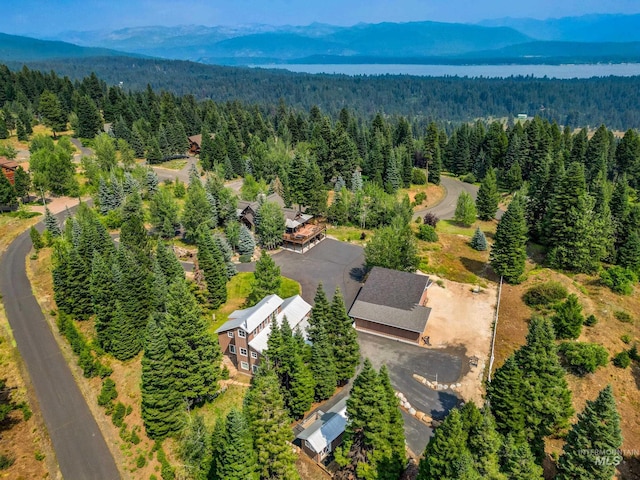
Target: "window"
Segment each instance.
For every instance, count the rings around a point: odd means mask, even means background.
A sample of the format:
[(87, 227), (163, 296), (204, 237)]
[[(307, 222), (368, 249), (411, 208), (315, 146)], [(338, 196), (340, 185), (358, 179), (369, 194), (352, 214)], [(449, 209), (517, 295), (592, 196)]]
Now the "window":
[(251, 354), (251, 358), (256, 359), (258, 358), (258, 356), (256, 352), (252, 351)]
[(248, 363), (243, 361), (242, 363), (241, 361), (241, 368), (245, 370), (249, 370), (249, 365)]
[(253, 365), (252, 367), (252, 371), (255, 375), (258, 371), (259, 367), (257, 365)]
[(245, 338), (246, 336), (246, 332), (244, 330), (238, 329), (238, 336), (242, 338)]
[(232, 331), (228, 331), (228, 336), (229, 338), (233, 338), (234, 337), (234, 333)]
[(235, 345), (231, 345), (233, 344), (229, 345), (229, 351), (231, 354), (235, 354), (236, 353), (236, 349)]
[(240, 355), (243, 356), (247, 356), (247, 349), (243, 348), (240, 348)]

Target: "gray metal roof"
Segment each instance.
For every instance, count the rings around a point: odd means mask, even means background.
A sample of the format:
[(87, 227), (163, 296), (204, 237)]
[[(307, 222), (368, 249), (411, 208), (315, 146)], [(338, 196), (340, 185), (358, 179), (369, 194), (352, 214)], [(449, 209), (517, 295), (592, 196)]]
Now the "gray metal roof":
[(308, 445), (317, 453), (322, 452), (324, 448), (329, 445), (344, 432), (347, 423), (346, 408), (346, 398), (344, 398), (312, 424), (306, 429), (301, 432), (297, 437), (302, 440), (306, 440)]

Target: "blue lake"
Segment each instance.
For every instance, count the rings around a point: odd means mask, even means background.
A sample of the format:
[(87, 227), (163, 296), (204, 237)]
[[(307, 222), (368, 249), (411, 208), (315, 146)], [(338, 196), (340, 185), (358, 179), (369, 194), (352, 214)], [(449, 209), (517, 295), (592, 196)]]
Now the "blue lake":
[(286, 69), (294, 72), (355, 75), (406, 75), (439, 77), (444, 76), (475, 77), (496, 77), (527, 76), (557, 78), (561, 79), (615, 76), (635, 76), (640, 75), (640, 63), (625, 63), (621, 64), (576, 64), (554, 65), (427, 65), (393, 64), (273, 64), (256, 66), (262, 68), (271, 68)]

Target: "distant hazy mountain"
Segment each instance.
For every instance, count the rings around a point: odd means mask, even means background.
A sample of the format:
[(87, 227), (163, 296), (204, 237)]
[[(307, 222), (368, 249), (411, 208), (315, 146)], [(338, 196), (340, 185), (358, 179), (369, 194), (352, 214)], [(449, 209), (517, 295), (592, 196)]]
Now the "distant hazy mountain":
[(640, 41), (640, 14), (631, 15), (613, 14), (593, 14), (575, 17), (568, 17), (540, 20), (528, 18), (505, 18), (482, 21), (479, 25), (494, 27), (501, 26), (510, 27), (538, 40), (581, 42), (631, 42)]
[(284, 61), (294, 58), (317, 55), (435, 56), (460, 54), (479, 49), (484, 50), (499, 48), (532, 40), (526, 36), (510, 28), (433, 22), (411, 22), (403, 23), (359, 24), (351, 27), (341, 27), (315, 23), (307, 26), (279, 26), (255, 25), (235, 27), (208, 27), (198, 26), (129, 28), (112, 32), (66, 32), (59, 35), (55, 39), (75, 42), (83, 45), (123, 50), (167, 58), (214, 62), (222, 58), (231, 59), (258, 60), (267, 58)]
[(104, 48), (81, 47), (70, 43), (58, 41), (47, 41), (39, 40), (27, 37), (17, 36), (0, 33), (0, 60), (5, 61), (32, 61), (62, 58), (80, 58), (104, 56), (127, 56), (128, 54)]

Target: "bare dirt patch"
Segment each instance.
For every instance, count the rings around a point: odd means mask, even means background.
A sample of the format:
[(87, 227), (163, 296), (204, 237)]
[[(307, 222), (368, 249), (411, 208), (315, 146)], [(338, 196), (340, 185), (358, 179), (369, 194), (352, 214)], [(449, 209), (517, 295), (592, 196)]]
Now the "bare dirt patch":
[(466, 351), (466, 357), (478, 357), (478, 365), (471, 367), (460, 381), (461, 385), (459, 391), (465, 401), (473, 400), (481, 405), (483, 392), (482, 384), (485, 364), (488, 360), (492, 335), (492, 325), (497, 297), (497, 290), (494, 284), (489, 284), (474, 293), (473, 288), (468, 285), (434, 277), (433, 281), (442, 281), (443, 288), (436, 283), (429, 289), (427, 306), (433, 308), (424, 334), (429, 336), (432, 348), (443, 348), (449, 346), (463, 346)]

